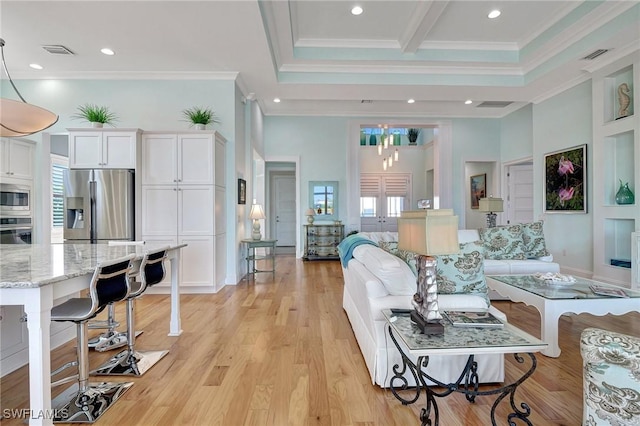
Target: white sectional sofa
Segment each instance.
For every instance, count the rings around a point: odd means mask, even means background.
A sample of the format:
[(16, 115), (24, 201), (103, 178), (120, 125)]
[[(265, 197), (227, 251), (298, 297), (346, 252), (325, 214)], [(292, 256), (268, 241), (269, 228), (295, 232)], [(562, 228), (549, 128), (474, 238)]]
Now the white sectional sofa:
[[(387, 334), (385, 317), (381, 313), (383, 309), (396, 308), (412, 309), (411, 300), (416, 287), (416, 278), (404, 261), (384, 250), (373, 245), (362, 245), (353, 249), (353, 257), (343, 267), (344, 280), (343, 307), (349, 319), (371, 377), (372, 383), (388, 388), (393, 372), (392, 368), (396, 364), (401, 365), (401, 358)], [(532, 259), (519, 261), (495, 261), (485, 260), (485, 269), (496, 274), (547, 272), (558, 272), (559, 266), (548, 259)], [(506, 320), (506, 316), (489, 304), (488, 297), (476, 294), (440, 294), (439, 299), (439, 310), (462, 310), (487, 309), (499, 318)], [(433, 373), (434, 377), (445, 383), (454, 382), (462, 370), (467, 360), (466, 356), (455, 355), (451, 356), (432, 356), (427, 371)], [(504, 355), (477, 355), (479, 383), (503, 382), (504, 378)], [(378, 243), (386, 241), (397, 241), (397, 233), (382, 232), (357, 234)], [(459, 230), (459, 239), (461, 243), (478, 240), (478, 231), (468, 230)], [(388, 283), (395, 283), (395, 294), (391, 294)], [(413, 377), (408, 374), (409, 385), (414, 385)]]

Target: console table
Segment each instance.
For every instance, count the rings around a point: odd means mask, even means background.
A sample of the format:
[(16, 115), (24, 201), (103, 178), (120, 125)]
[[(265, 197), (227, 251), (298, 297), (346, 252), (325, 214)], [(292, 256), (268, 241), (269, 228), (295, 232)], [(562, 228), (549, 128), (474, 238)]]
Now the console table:
[[(534, 353), (546, 348), (546, 343), (507, 323), (498, 328), (454, 327), (446, 320), (442, 320), (445, 330), (443, 335), (425, 335), (411, 322), (409, 313), (395, 314), (388, 309), (382, 311), (388, 323), (388, 334), (402, 357), (403, 365), (394, 365), (390, 388), (394, 396), (405, 405), (414, 404), (420, 397), (421, 393), (425, 392), (426, 406), (420, 411), (421, 426), (432, 424), (439, 425), (439, 412), (436, 398), (443, 398), (455, 392), (464, 394), (468, 401), (473, 402), (477, 396), (497, 395), (491, 409), (490, 417), (492, 425), (496, 425), (495, 410), (499, 404), (507, 395), (513, 412), (507, 416), (510, 425), (515, 418), (531, 425), (529, 420), (530, 408), (524, 401), (516, 406), (515, 399), (516, 389), (534, 373), (537, 363)], [(477, 364), (474, 359), (475, 355), (484, 353), (513, 354), (517, 362), (523, 364), (526, 358), (520, 355), (525, 352), (530, 363), (528, 370), (517, 380), (494, 389), (480, 391), (477, 373)], [(467, 363), (455, 383), (443, 383), (425, 372), (431, 355), (461, 354), (468, 355)], [(406, 399), (398, 391), (408, 391), (405, 375), (410, 372), (416, 379), (416, 386), (412, 397)], [(444, 389), (438, 391), (426, 383), (431, 382)]]
[[(540, 351), (545, 355), (551, 357), (559, 357), (561, 352), (558, 342), (558, 321), (561, 315), (571, 312), (576, 314), (587, 313), (598, 316), (603, 316), (609, 314), (620, 315), (635, 311), (640, 312), (640, 291), (636, 291), (582, 278), (576, 278), (576, 282), (566, 286), (548, 285), (530, 275), (508, 275), (503, 276), (486, 276), (487, 286), (514, 302), (521, 302), (534, 307), (539, 311), (541, 318), (541, 339), (549, 345), (547, 349)], [(607, 297), (594, 294), (590, 289), (590, 285), (595, 285), (624, 290), (628, 298)]]
[[(23, 305), (27, 316), (29, 347), (29, 378), (30, 412), (32, 416), (29, 420), (29, 425), (51, 425), (53, 413), (51, 403), (50, 316), (54, 300), (87, 289), (96, 266), (101, 262), (119, 258), (134, 253), (137, 264), (141, 261), (145, 251), (164, 246), (159, 244), (111, 246), (104, 244), (34, 244), (32, 245), (0, 245), (0, 300), (3, 305)], [(180, 327), (179, 280), (180, 249), (187, 244), (172, 245), (167, 253), (171, 264), (171, 299), (170, 336), (179, 336), (182, 331)]]
[[(265, 272), (271, 273), (275, 275), (276, 259), (275, 257), (276, 245), (277, 240), (273, 239), (274, 240), (263, 239), (259, 240), (249, 239), (244, 239), (240, 241), (246, 246), (246, 256), (245, 256), (247, 267), (247, 275), (251, 275), (255, 278), (255, 274)], [(256, 260), (271, 260), (272, 264), (272, 268), (270, 269), (260, 270), (256, 268)], [(269, 251), (263, 255), (256, 255), (256, 248), (264, 248)]]

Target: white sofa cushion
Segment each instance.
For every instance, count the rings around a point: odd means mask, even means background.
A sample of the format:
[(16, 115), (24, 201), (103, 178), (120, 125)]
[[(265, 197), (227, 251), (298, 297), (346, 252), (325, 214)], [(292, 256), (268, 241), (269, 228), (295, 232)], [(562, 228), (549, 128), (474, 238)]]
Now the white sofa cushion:
[(397, 296), (412, 296), (416, 290), (416, 277), (406, 263), (397, 257), (373, 245), (362, 245), (357, 247), (353, 251), (353, 257), (365, 265), (366, 268), (375, 276), (380, 279), (390, 295)]
[(475, 229), (459, 229), (458, 232), (458, 240), (459, 244), (462, 244), (475, 241), (479, 241), (480, 237), (478, 231)]

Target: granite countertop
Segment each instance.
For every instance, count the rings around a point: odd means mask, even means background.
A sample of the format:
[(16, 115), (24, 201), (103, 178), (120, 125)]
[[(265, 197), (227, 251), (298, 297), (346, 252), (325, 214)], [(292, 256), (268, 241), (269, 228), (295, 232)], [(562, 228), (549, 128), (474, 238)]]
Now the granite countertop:
[[(157, 244), (146, 244), (142, 246), (123, 245), (113, 246), (106, 244), (43, 244), (21, 245), (0, 244), (0, 288), (27, 288), (40, 287), (80, 276), (92, 273), (100, 262), (126, 256), (135, 252), (137, 258), (141, 258), (146, 251), (164, 246)], [(170, 248), (180, 248), (185, 245), (177, 245)]]

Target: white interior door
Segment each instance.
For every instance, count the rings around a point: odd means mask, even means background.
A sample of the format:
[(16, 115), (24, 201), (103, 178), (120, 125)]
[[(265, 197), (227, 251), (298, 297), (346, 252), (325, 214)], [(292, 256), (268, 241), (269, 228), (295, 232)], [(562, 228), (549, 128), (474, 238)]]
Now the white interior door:
[(507, 198), (507, 223), (528, 223), (533, 221), (533, 166), (530, 164), (512, 165), (508, 167), (507, 172), (508, 193)]
[(296, 185), (294, 173), (278, 174), (273, 177), (273, 207), (275, 220), (274, 227), (274, 235), (277, 240), (277, 246), (295, 246), (296, 230), (296, 197), (295, 193)]

